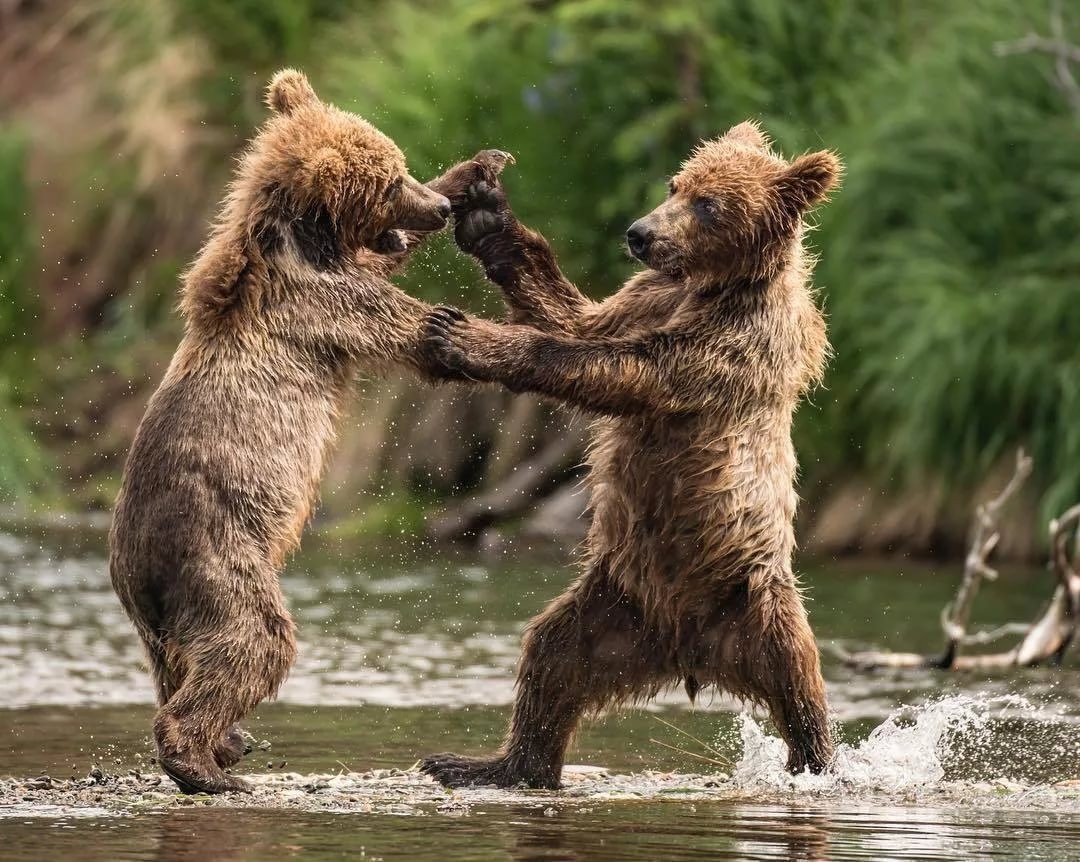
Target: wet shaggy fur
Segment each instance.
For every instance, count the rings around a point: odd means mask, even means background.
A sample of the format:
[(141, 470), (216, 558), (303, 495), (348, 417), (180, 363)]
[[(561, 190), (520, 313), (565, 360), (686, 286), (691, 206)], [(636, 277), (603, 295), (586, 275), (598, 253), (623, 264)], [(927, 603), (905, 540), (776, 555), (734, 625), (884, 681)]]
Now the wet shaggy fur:
[(278, 586), (278, 572), (309, 516), (342, 403), (360, 365), (369, 370), (400, 362), (422, 372), (420, 326), (428, 307), (397, 289), (386, 279), (421, 235), (447, 224), (451, 198), (461, 198), (467, 185), (501, 167), (502, 153), (489, 153), (457, 166), (425, 188), (409, 176), (398, 146), (361, 118), (322, 103), (301, 74), (285, 70), (270, 83), (268, 100), (273, 112), (243, 156), (215, 227), (184, 280), (182, 300), (186, 331), (160, 387), (150, 400), (126, 463), (110, 537), (110, 569), (113, 585), (145, 646), (159, 707), (153, 729), (162, 767), (186, 791), (245, 790), (245, 783), (225, 772), (245, 751), (236, 723), (281, 686), (296, 655), (295, 628)]
[(514, 391), (538, 393), (598, 414), (589, 459), (593, 518), (581, 577), (531, 622), (524, 639), (511, 726), (502, 749), (489, 759), (436, 754), (422, 768), (447, 785), (489, 784), (557, 787), (568, 742), (582, 714), (616, 703), (642, 700), (680, 680), (691, 698), (709, 684), (767, 706), (790, 751), (788, 769), (821, 771), (834, 752), (819, 656), (792, 569), (796, 461), (791, 439), (792, 414), (802, 394), (822, 377), (828, 351), (825, 326), (808, 282), (812, 262), (803, 249), (804, 215), (826, 197), (841, 172), (835, 155), (820, 151), (789, 162), (775, 155), (757, 126), (744, 124), (699, 147), (672, 181), (668, 200), (632, 227), (634, 252), (647, 267), (604, 302), (592, 302), (563, 276), (545, 239), (517, 222), (500, 187), (480, 183), (458, 215), (457, 238), (503, 289), (513, 321), (503, 326), (440, 308), (427, 322), (430, 345), (449, 370), (477, 380), (499, 382)]

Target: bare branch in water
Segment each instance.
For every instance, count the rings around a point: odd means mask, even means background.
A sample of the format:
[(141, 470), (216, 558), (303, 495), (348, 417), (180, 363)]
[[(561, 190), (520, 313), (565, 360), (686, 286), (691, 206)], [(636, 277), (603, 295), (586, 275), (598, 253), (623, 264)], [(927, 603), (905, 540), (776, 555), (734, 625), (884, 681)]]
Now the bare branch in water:
[[(947, 647), (942, 655), (872, 651), (851, 653), (832, 643), (829, 648), (848, 666), (861, 670), (892, 668), (932, 668), (956, 670), (970, 670), (1060, 663), (1080, 624), (1080, 503), (1050, 522), (1050, 568), (1054, 574), (1056, 586), (1052, 598), (1040, 616), (1031, 624), (1007, 623), (992, 629), (969, 634), (967, 628), (975, 596), (982, 580), (995, 580), (998, 573), (987, 563), (1000, 538), (998, 527), (1001, 511), (1031, 472), (1033, 462), (1021, 450), (1017, 455), (1016, 468), (1010, 481), (997, 497), (977, 508), (971, 544), (956, 597), (942, 610), (941, 619)], [(958, 655), (959, 647), (992, 642), (1010, 634), (1023, 634), (1021, 641), (1010, 651), (981, 655)]]
[(997, 497), (977, 507), (970, 549), (966, 556), (962, 580), (955, 598), (942, 612), (941, 623), (946, 639), (945, 650), (939, 661), (939, 667), (951, 667), (960, 644), (967, 635), (967, 627), (975, 597), (982, 580), (994, 581), (998, 576), (997, 571), (988, 565), (988, 560), (1000, 540), (998, 525), (1002, 509), (1032, 472), (1032, 459), (1021, 450), (1017, 452), (1016, 463), (1012, 477)]

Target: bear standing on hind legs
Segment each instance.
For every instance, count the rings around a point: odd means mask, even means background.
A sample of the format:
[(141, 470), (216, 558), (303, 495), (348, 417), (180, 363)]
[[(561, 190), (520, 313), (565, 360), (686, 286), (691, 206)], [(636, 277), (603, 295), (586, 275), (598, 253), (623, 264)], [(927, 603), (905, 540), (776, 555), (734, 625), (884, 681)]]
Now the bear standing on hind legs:
[(278, 690), (296, 657), (295, 628), (278, 585), (278, 572), (308, 519), (343, 401), (361, 364), (369, 370), (400, 362), (426, 374), (420, 327), (430, 307), (397, 289), (387, 279), (415, 241), (448, 223), (452, 202), (481, 177), (493, 178), (508, 157), (488, 150), (423, 187), (409, 175), (398, 146), (364, 120), (320, 101), (302, 74), (287, 70), (274, 77), (267, 99), (274, 112), (245, 152), (212, 234), (184, 278), (182, 306), (186, 320), (185, 335), (138, 429), (123, 475), (110, 535), (110, 574), (115, 589), (144, 644), (160, 707), (153, 724), (160, 765), (185, 793), (249, 790), (245, 782), (225, 772), (244, 754), (244, 740), (235, 724)]
[(767, 706), (789, 749), (788, 769), (822, 771), (834, 753), (819, 656), (792, 569), (796, 461), (791, 439), (791, 418), (802, 393), (821, 379), (828, 351), (825, 326), (808, 284), (812, 260), (803, 248), (804, 216), (832, 190), (841, 171), (837, 157), (825, 151), (787, 161), (777, 156), (757, 126), (746, 122), (698, 148), (671, 181), (668, 200), (627, 230), (627, 247), (646, 268), (606, 301), (593, 303), (563, 276), (545, 239), (516, 221), (500, 186), (480, 182), (457, 212), (457, 242), (480, 260), (509, 302), (511, 323), (500, 325), (441, 308), (427, 319), (428, 346), (449, 373), (547, 396), (599, 415), (589, 455), (592, 517), (583, 575), (531, 622), (525, 635), (509, 732), (499, 753), (479, 759), (447, 754), (426, 758), (421, 769), (448, 786), (488, 784), (557, 788), (567, 745), (582, 715), (616, 703), (647, 699), (664, 686), (681, 680), (691, 698), (708, 684)]

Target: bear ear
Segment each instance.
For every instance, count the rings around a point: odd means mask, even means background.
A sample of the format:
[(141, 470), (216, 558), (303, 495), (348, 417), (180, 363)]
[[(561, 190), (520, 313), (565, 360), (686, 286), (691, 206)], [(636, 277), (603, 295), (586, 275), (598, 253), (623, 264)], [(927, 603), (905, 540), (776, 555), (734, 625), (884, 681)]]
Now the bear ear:
[(318, 97), (303, 73), (293, 69), (283, 69), (274, 75), (268, 87), (267, 94), (267, 104), (274, 111), (280, 114), (289, 114), (304, 104), (314, 103), (318, 102)]
[(798, 218), (818, 204), (825, 200), (829, 193), (838, 183), (842, 173), (842, 166), (838, 157), (830, 151), (820, 151), (801, 156), (793, 161), (775, 181), (775, 190), (784, 211), (789, 217)]
[(768, 137), (755, 121), (749, 120), (732, 127), (724, 136), (726, 140), (764, 150), (769, 148), (771, 143)]

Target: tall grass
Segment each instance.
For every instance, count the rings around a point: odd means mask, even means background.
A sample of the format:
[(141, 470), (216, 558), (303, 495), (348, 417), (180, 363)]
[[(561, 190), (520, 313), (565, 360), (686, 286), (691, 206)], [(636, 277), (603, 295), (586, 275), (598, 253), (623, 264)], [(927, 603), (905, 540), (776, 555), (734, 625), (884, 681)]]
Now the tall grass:
[(945, 475), (952, 484), (970, 482), (1020, 443), (1030, 449), (1042, 474), (1047, 514), (1080, 498), (1080, 354), (1080, 122), (1048, 80), (1049, 61), (1036, 55), (997, 57), (992, 46), (1042, 25), (1038, 14), (1005, 1), (960, 7), (914, 51), (908, 62), (890, 64), (869, 83), (865, 109), (854, 115), (844, 140), (850, 168), (846, 185), (827, 217), (821, 273), (828, 290), (838, 361), (831, 378), (835, 396), (828, 422), (836, 441), (858, 441), (844, 456), (882, 481), (917, 481), (929, 474)]

